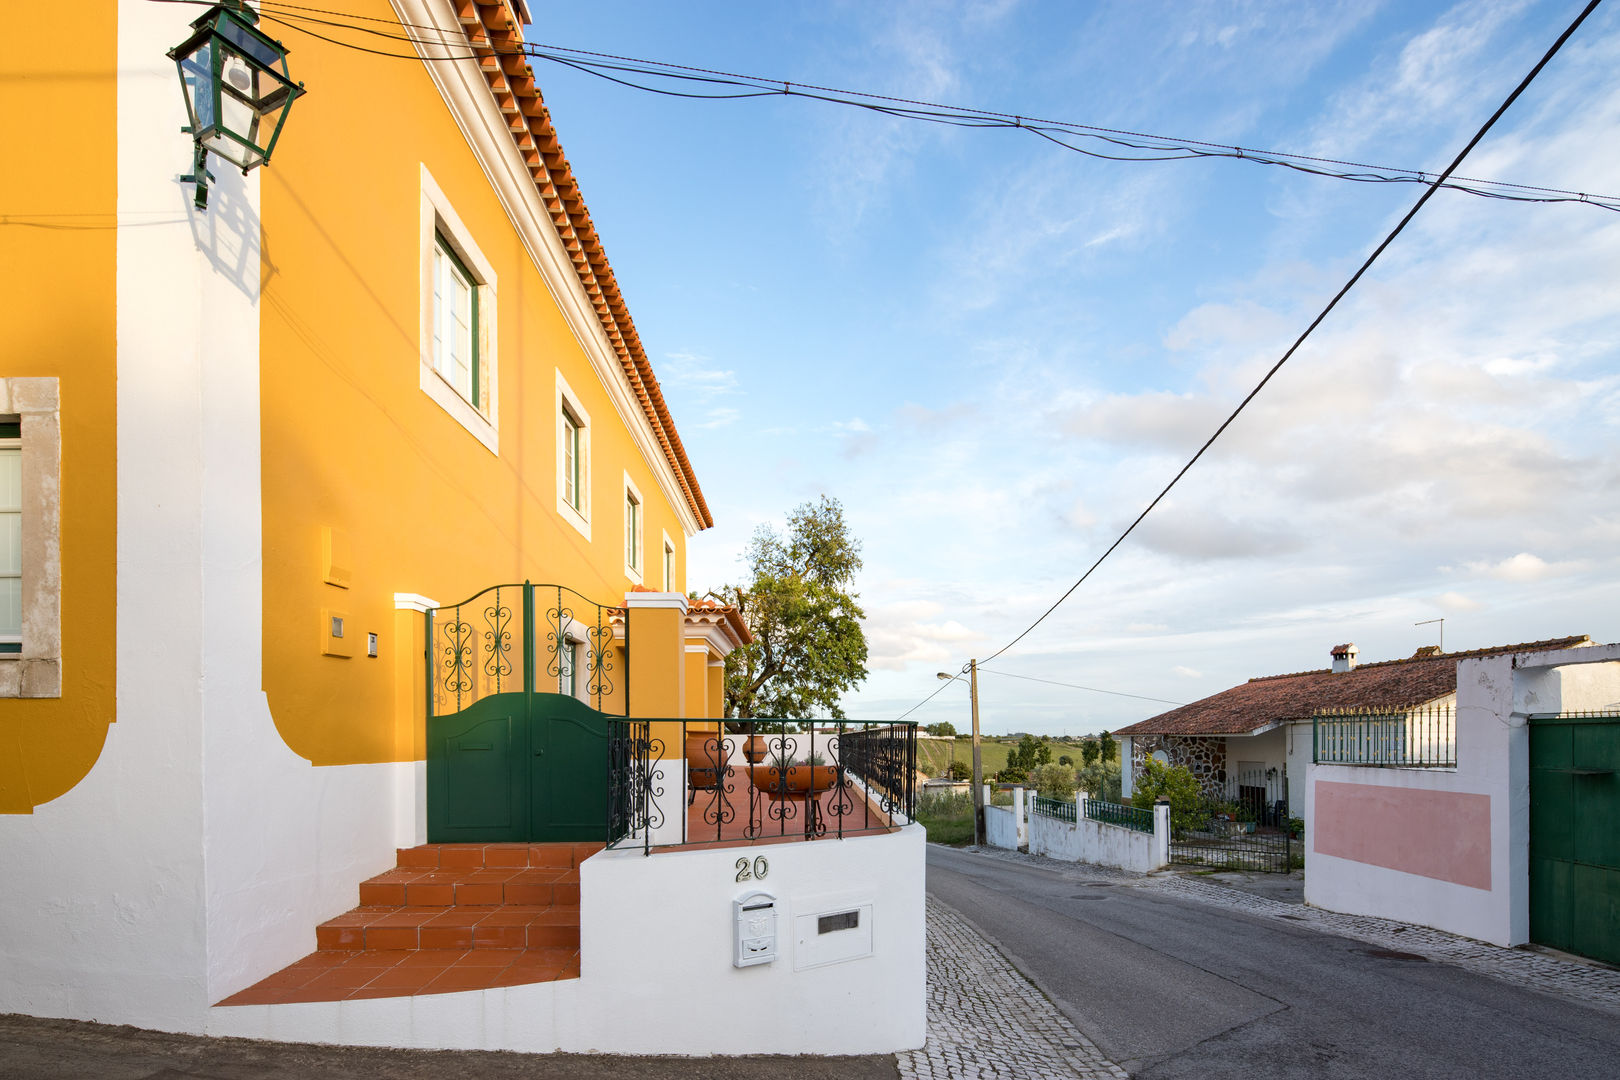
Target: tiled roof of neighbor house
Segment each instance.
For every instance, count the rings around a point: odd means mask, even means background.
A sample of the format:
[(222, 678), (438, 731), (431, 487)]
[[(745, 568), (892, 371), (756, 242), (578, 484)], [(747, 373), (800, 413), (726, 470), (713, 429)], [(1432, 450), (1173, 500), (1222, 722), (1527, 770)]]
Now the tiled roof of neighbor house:
[(560, 146), (552, 122), (522, 48), (521, 26), (529, 14), (523, 0), (452, 0), (456, 15), (520, 152), (606, 336), (616, 352), (632, 393), (637, 399), (689, 505), (702, 528), (712, 527), (713, 519), (637, 333), (575, 179)]
[(740, 610), (734, 605), (725, 604), (709, 599), (690, 599), (688, 605), (688, 615), (705, 615), (719, 616), (723, 618), (740, 644), (749, 644), (754, 640), (750, 631), (741, 617)]
[(1241, 735), (1287, 720), (1306, 718), (1325, 710), (1367, 709), (1392, 710), (1416, 706), (1455, 692), (1458, 659), (1508, 653), (1560, 649), (1590, 644), (1590, 636), (1580, 635), (1556, 639), (1363, 664), (1340, 674), (1329, 669), (1254, 678), (1249, 682), (1118, 730), (1119, 735)]

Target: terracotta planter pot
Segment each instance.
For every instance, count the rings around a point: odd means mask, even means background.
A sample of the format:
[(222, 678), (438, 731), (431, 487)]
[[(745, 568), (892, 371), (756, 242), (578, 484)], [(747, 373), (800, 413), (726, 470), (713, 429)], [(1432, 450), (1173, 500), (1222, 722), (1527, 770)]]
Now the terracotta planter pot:
[(828, 790), (836, 786), (838, 769), (834, 766), (824, 765), (789, 765), (785, 771), (773, 767), (765, 769), (755, 780), (756, 786), (767, 793), (782, 792), (789, 794), (803, 794)]
[(685, 756), (689, 768), (713, 768), (718, 764), (724, 764), (724, 758), (726, 754), (725, 737), (717, 732), (703, 732), (699, 733), (688, 733), (685, 738)]
[(743, 752), (745, 759), (752, 765), (756, 765), (763, 761), (767, 754), (767, 742), (764, 737), (757, 735), (750, 735), (744, 743)]

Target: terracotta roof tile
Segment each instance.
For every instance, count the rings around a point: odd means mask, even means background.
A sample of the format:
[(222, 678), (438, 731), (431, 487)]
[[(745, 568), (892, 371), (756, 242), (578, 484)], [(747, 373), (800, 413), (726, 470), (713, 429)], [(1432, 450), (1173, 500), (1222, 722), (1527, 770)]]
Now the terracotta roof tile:
[(1579, 636), (1363, 664), (1348, 672), (1336, 673), (1328, 669), (1262, 677), (1121, 729), (1116, 734), (1222, 735), (1245, 734), (1283, 721), (1307, 718), (1322, 711), (1356, 709), (1393, 710), (1408, 708), (1454, 693), (1458, 659), (1567, 648), (1590, 644), (1590, 636)]
[(571, 258), (574, 270), (616, 354), (632, 393), (637, 400), (689, 506), (702, 528), (713, 527), (712, 516), (587, 210), (521, 46), (521, 25), (529, 20), (524, 0), (496, 0), (492, 3), (457, 1), (457, 17), (474, 51), (497, 106), (501, 107), (553, 224)]

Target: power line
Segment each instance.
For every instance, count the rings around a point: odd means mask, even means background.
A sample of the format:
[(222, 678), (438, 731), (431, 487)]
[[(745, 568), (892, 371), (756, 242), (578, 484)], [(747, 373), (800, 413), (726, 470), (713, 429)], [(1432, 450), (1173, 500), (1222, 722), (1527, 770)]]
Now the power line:
[(946, 681), (942, 681), (940, 685), (929, 695), (896, 718), (894, 722), (898, 723), (913, 712), (925, 705), (940, 693), (954, 681), (953, 679)]
[(1171, 700), (1074, 684), (986, 668), (980, 663), (978, 670), (982, 673), (987, 673), (1018, 679), (1091, 692), (1179, 706), (1187, 704)]
[[(1224, 158), (1286, 168), (1306, 174), (1361, 183), (1431, 184), (1431, 172), (1158, 135), (939, 103), (565, 47), (524, 44), (508, 49), (477, 45), (485, 51), (543, 60), (633, 89), (664, 96), (700, 100), (733, 100), (778, 96), (803, 97), (908, 119), (963, 127), (1025, 131), (1072, 152), (1102, 160), (1135, 163)], [(260, 6), (260, 18), (337, 46), (380, 57), (411, 60), (453, 62), (480, 59), (483, 54), (449, 51), (469, 43), (436, 27), (265, 0)], [(1580, 202), (1620, 213), (1620, 197), (1477, 178), (1451, 177), (1440, 186), (1479, 197), (1534, 203)], [(305, 24), (350, 30), (412, 46), (433, 45), (444, 51), (432, 55), (387, 51), (337, 39)], [(729, 88), (724, 92), (696, 92), (648, 85), (620, 75), (633, 75)], [(1067, 138), (1099, 141), (1129, 153), (1107, 153), (1074, 144)], [(422, 32), (419, 37), (355, 24), (349, 18)], [(205, 4), (212, 0), (151, 0), (162, 3)]]
[(1120, 535), (1068, 590), (1028, 627), (981, 663), (993, 660), (1015, 646), (1058, 608), (1111, 555), (1193, 466), (1302, 345), (1396, 238), (1440, 187), (1551, 60), (1601, 0), (1591, 0), (1452, 161), (1451, 165), (1436, 179), (1280, 358), (1191, 458)]

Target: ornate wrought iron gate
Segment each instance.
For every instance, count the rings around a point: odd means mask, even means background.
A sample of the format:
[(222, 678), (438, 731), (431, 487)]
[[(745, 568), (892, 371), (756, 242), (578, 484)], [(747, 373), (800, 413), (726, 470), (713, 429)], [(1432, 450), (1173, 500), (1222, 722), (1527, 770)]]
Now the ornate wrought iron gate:
[(561, 586), (525, 584), (495, 586), (461, 603), (427, 612), (427, 806), (429, 842), (604, 840), (610, 714), (628, 710), (627, 680), (612, 677), (623, 662), (624, 609), (598, 605)]
[(1287, 771), (1263, 766), (1255, 770), (1232, 772), (1228, 786), (1231, 800), (1203, 799), (1190, 814), (1184, 813), (1172, 821), (1171, 862), (1221, 869), (1284, 872), (1303, 865), (1304, 849), (1293, 833), (1287, 800)]
[(1620, 965), (1620, 833), (1615, 824), (1620, 818), (1620, 715), (1568, 714), (1530, 718), (1530, 934), (1532, 941)]

